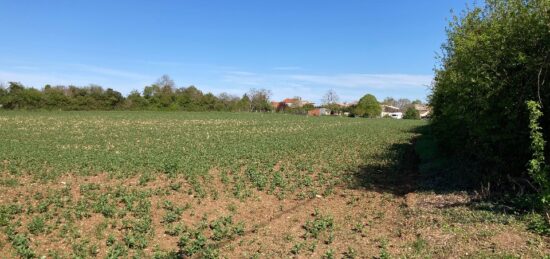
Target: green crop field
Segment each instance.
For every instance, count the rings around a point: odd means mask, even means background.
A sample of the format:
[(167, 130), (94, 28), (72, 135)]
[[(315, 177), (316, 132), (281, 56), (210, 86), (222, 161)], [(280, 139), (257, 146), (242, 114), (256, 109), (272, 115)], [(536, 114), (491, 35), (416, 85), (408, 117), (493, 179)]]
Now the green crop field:
[[(208, 196), (208, 183), (215, 177), (224, 176), (223, 180), (242, 184), (248, 190), (251, 184), (257, 189), (283, 194), (303, 190), (305, 179), (311, 191), (321, 191), (320, 187), (329, 187), (339, 182), (359, 167), (365, 165), (390, 166), (396, 154), (387, 152), (395, 145), (408, 142), (414, 134), (411, 130), (424, 123), (417, 121), (372, 120), (324, 117), (320, 118), (308, 118), (300, 116), (263, 114), (207, 113), (103, 112), (24, 113), (8, 112), (0, 114), (1, 129), (0, 151), (3, 161), (3, 170), (13, 175), (27, 175), (36, 180), (51, 180), (68, 173), (80, 176), (89, 176), (104, 173), (110, 177), (123, 178), (138, 176), (144, 181), (161, 175), (183, 178), (193, 186), (193, 193), (201, 198)], [(228, 183), (227, 188), (235, 187)]]
[[(1, 257), (98, 258), (175, 258), (190, 256), (211, 258), (224, 257), (265, 258), (300, 256), (323, 257), (408, 256), (447, 255), (451, 252), (484, 253), (492, 249), (470, 249), (462, 234), (479, 229), (478, 214), (460, 207), (426, 212), (409, 204), (408, 198), (402, 198), (400, 191), (369, 180), (393, 176), (403, 171), (403, 159), (412, 148), (412, 142), (425, 122), (412, 120), (366, 119), (242, 113), (121, 112), (0, 112), (0, 251)], [(488, 214), (494, 227), (485, 229), (487, 242), (506, 227), (523, 231), (524, 227), (511, 215)], [(518, 231), (532, 242), (520, 253), (538, 255), (547, 248), (538, 236)], [(464, 243), (461, 250), (449, 251), (450, 239)], [(434, 221), (447, 223), (437, 226), (438, 232), (425, 233)], [(505, 243), (495, 251), (510, 252)], [(442, 245), (437, 235), (448, 235)]]

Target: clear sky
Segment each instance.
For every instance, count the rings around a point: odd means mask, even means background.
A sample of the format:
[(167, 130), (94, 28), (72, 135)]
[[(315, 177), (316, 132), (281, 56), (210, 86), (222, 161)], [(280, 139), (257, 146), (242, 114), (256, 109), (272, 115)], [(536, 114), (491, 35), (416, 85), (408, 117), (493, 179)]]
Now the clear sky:
[(251, 88), (266, 88), (272, 91), (274, 100), (296, 95), (317, 103), (328, 89), (334, 89), (343, 101), (353, 101), (370, 92), (380, 99), (387, 96), (425, 99), (436, 62), (436, 55), (445, 39), (445, 28), (451, 15), (451, 9), (457, 12), (465, 8), (468, 0), (408, 0), (394, 1), (360, 0), (356, 1), (280, 0), (216, 1), (212, 0), (176, 1), (87, 1), (81, 0), (55, 1), (0, 0), (0, 82), (16, 81), (41, 89), (45, 84), (86, 86), (92, 83), (115, 89), (125, 94), (152, 83), (163, 74), (169, 74), (179, 86), (196, 85), (199, 89), (217, 94), (223, 92), (241, 95)]

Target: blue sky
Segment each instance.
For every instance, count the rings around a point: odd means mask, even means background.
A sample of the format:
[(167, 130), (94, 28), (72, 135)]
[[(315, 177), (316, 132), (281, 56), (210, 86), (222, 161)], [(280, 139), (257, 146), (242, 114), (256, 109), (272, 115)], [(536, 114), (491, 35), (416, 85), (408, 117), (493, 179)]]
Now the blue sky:
[(99, 1), (54, 1), (0, 0), (0, 82), (15, 81), (38, 88), (46, 84), (80, 85), (98, 84), (126, 93), (152, 83), (163, 74), (169, 74), (179, 86), (196, 85), (199, 89), (217, 94), (224, 92), (241, 95), (251, 88), (266, 88), (272, 91), (274, 100), (297, 95), (318, 103), (327, 90), (334, 89), (343, 101), (354, 101), (369, 92), (381, 99), (387, 96), (425, 99), (436, 62), (435, 57), (445, 39), (445, 27), (453, 9), (458, 12), (466, 7), (467, 0), (338, 1), (257, 0), (243, 1)]

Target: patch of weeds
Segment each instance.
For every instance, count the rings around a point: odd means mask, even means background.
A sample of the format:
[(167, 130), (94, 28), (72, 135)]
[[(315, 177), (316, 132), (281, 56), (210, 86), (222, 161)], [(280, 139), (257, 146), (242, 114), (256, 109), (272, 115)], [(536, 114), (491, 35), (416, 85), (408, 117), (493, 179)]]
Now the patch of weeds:
[(228, 184), (230, 180), (229, 177), (229, 176), (227, 171), (222, 171), (220, 174), (220, 181), (224, 184)]
[(0, 226), (7, 226), (11, 223), (9, 222), (15, 217), (13, 216), (23, 212), (23, 209), (21, 205), (13, 204), (9, 204), (11, 205), (0, 205)]
[(332, 217), (333, 216), (325, 215), (321, 215), (317, 209), (316, 209), (313, 215), (314, 216), (314, 220), (308, 220), (304, 226), (304, 228), (306, 231), (308, 236), (310, 236), (317, 239), (321, 234), (322, 233), (327, 231), (332, 232), (334, 228), (334, 221)]
[(343, 258), (348, 259), (353, 259), (358, 257), (357, 251), (353, 248), (352, 247), (348, 247), (346, 251), (346, 252), (343, 253)]
[(527, 214), (524, 218), (527, 224), (527, 226), (529, 230), (541, 235), (550, 235), (550, 225), (546, 219), (540, 214), (536, 213), (532, 212), (534, 213)]
[(333, 194), (334, 192), (334, 186), (330, 185), (331, 186), (327, 186), (323, 192), (322, 196), (327, 197)]
[(387, 248), (387, 240), (384, 239), (384, 240), (379, 241), (381, 242), (380, 247), (380, 253), (379, 258), (382, 259), (387, 259), (391, 258), (391, 256), (388, 251)]
[(333, 249), (328, 249), (322, 257), (324, 259), (334, 259), (335, 257), (335, 253)]
[(325, 244), (332, 244), (333, 240), (334, 242), (335, 236), (334, 238), (334, 233), (333, 231), (329, 231), (328, 236), (325, 242)]
[(93, 209), (95, 213), (100, 213), (104, 216), (108, 218), (114, 217), (117, 213), (117, 209), (115, 205), (109, 200), (109, 196), (106, 194), (102, 194), (93, 206)]
[(182, 185), (180, 184), (182, 183), (176, 182), (171, 182), (169, 186), (171, 190), (176, 192), (180, 190)]
[(87, 258), (90, 251), (88, 245), (89, 241), (85, 240), (79, 241), (81, 240), (77, 240), (71, 245), (72, 249), (72, 255), (76, 258)]
[(280, 187), (278, 188), (284, 188), (286, 185), (285, 179), (284, 178), (280, 172), (275, 172), (277, 173), (273, 174), (271, 186), (272, 191), (274, 191), (275, 188)]
[(5, 233), (7, 237), (8, 241), (10, 241), (12, 246), (20, 258), (35, 258), (36, 256), (35, 252), (30, 248), (30, 240), (27, 236), (27, 235), (19, 233), (16, 232), (17, 225), (13, 224), (15, 225), (10, 225), (5, 229)]
[(228, 205), (227, 208), (231, 213), (235, 213), (237, 210), (237, 206), (233, 203), (232, 203)]
[(163, 208), (167, 211), (162, 220), (163, 223), (172, 223), (181, 220), (181, 216), (182, 212), (188, 207), (180, 208), (176, 207), (172, 202), (168, 201), (164, 201), (162, 205)]
[(0, 179), (0, 186), (10, 187), (14, 187), (18, 185), (19, 183), (17, 179), (15, 178), (9, 178), (7, 179)]
[(245, 183), (241, 180), (240, 180), (236, 182), (233, 187), (233, 195), (237, 198), (241, 200), (243, 200), (251, 195), (250, 191), (247, 188)]
[(63, 258), (60, 251), (56, 250), (50, 250), (48, 253), (48, 258), (57, 259), (61, 259)]
[(244, 223), (240, 222), (234, 225), (231, 215), (226, 217), (222, 217), (210, 223), (210, 228), (213, 233), (211, 238), (216, 241), (220, 241), (224, 239), (231, 239), (238, 235), (244, 235)]
[(198, 231), (188, 232), (183, 234), (180, 238), (178, 242), (178, 246), (180, 250), (180, 253), (186, 256), (192, 256), (196, 254), (201, 254), (206, 250), (207, 244), (207, 238), (203, 234)]
[(417, 238), (412, 244), (412, 248), (413, 248), (415, 252), (419, 253), (426, 249), (427, 245), (428, 247), (428, 242), (426, 240), (419, 237), (417, 237)]
[(149, 182), (153, 180), (154, 178), (153, 174), (149, 172), (146, 172), (142, 173), (139, 179), (139, 185), (144, 186)]
[(107, 221), (104, 221), (98, 224), (94, 227), (94, 233), (97, 239), (103, 239), (104, 233), (108, 226), (108, 225)]
[(285, 233), (284, 232), (283, 239), (283, 240), (287, 242), (291, 242), (295, 239), (294, 238), (291, 233), (287, 233), (289, 232)]
[(80, 193), (85, 196), (86, 196), (90, 195), (93, 191), (97, 191), (100, 190), (100, 185), (96, 183), (87, 183), (89, 184), (84, 184), (80, 185)]
[(112, 244), (114, 245), (111, 245), (107, 252), (106, 258), (109, 259), (115, 259), (123, 257), (127, 255), (128, 253), (128, 252), (127, 248), (120, 244), (116, 243)]
[(162, 250), (157, 246), (155, 246), (153, 250), (152, 258), (155, 259), (178, 259), (183, 258), (183, 255), (178, 254), (176, 251), (166, 251)]
[(346, 204), (352, 206), (356, 206), (360, 199), (359, 197), (354, 196), (350, 198), (351, 199), (347, 201)]
[(146, 248), (148, 244), (148, 240), (146, 236), (144, 234), (137, 232), (133, 232), (132, 230), (132, 232), (125, 234), (123, 240), (126, 246), (131, 249), (142, 249)]
[(298, 244), (294, 244), (293, 247), (292, 247), (290, 252), (294, 255), (298, 255), (303, 248), (304, 248), (305, 244), (303, 243), (296, 243)]
[(30, 233), (34, 235), (41, 234), (39, 233), (44, 233), (46, 229), (46, 225), (45, 220), (43, 217), (37, 216), (35, 218), (34, 216), (27, 226)]
[(182, 234), (182, 233), (186, 231), (186, 226), (180, 223), (176, 224), (172, 224), (167, 227), (165, 231), (166, 234), (172, 236), (178, 236)]
[(106, 246), (110, 247), (111, 246), (115, 244), (116, 243), (116, 239), (114, 235), (111, 234), (107, 237), (106, 242)]
[(179, 211), (175, 211), (169, 210), (171, 211), (167, 211), (165, 215), (163, 217), (162, 222), (165, 223), (172, 223), (177, 221), (181, 219), (181, 212)]
[(316, 242), (312, 242), (307, 246), (307, 250), (312, 253), (315, 252), (315, 251), (317, 247), (317, 243)]
[(88, 248), (88, 253), (93, 257), (97, 257), (97, 254), (98, 256), (100, 250), (99, 249), (98, 245), (94, 243), (95, 244), (91, 244)]
[(359, 234), (364, 237), (365, 235), (365, 225), (363, 223), (359, 222), (357, 223), (356, 223), (352, 229), (352, 231)]
[(257, 189), (261, 191), (264, 190), (268, 183), (268, 179), (266, 175), (260, 171), (259, 171), (252, 169), (248, 169), (246, 173), (247, 176), (250, 181)]
[(178, 166), (177, 164), (168, 162), (169, 163), (166, 163), (162, 166), (163, 170), (164, 173), (168, 175), (168, 176), (172, 178), (175, 177), (178, 170)]
[(28, 237), (26, 235), (22, 234), (18, 234), (11, 238), (11, 242), (13, 247), (21, 258), (35, 258), (35, 253), (30, 247), (30, 241)]
[(89, 208), (90, 206), (88, 202), (86, 200), (82, 199), (78, 201), (77, 201), (75, 206), (74, 207), (73, 212), (74, 210), (74, 215), (77, 219), (81, 219), (90, 217), (91, 215), (89, 212)]

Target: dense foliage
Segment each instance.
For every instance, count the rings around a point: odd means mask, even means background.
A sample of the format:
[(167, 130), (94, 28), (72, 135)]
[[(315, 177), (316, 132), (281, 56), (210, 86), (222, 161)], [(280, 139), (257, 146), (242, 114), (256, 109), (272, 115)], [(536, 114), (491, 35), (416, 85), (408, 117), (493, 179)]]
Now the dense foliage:
[(416, 109), (413, 107), (408, 107), (403, 115), (403, 119), (420, 119), (420, 112)]
[(354, 110), (354, 113), (359, 116), (373, 118), (379, 117), (381, 113), (381, 107), (375, 96), (371, 94), (367, 94), (360, 99), (356, 106)]
[(547, 139), (550, 126), (550, 93), (548, 85), (549, 78), (550, 34), (550, 2), (542, 0), (516, 0), (496, 1), (490, 0), (482, 7), (470, 9), (460, 16), (454, 18), (448, 29), (448, 40), (443, 46), (441, 65), (437, 70), (431, 98), (433, 109), (433, 129), (443, 149), (453, 154), (462, 155), (478, 163), (482, 176), (492, 180), (512, 179), (519, 177), (526, 179), (527, 175), (526, 165), (532, 154), (529, 130), (529, 113), (525, 104), (529, 100), (540, 102), (544, 116), (540, 117), (540, 124), (546, 133), (543, 137)]
[(216, 96), (211, 93), (204, 93), (194, 86), (176, 88), (174, 83), (168, 76), (163, 76), (154, 84), (144, 87), (143, 92), (133, 91), (126, 97), (111, 88), (105, 90), (101, 86), (93, 85), (85, 87), (68, 86), (53, 86), (47, 85), (41, 90), (24, 86), (16, 82), (10, 82), (7, 88), (0, 87), (0, 106), (5, 109), (37, 109), (60, 110), (118, 110), (122, 109), (133, 110), (174, 110), (197, 111), (268, 111), (272, 109), (269, 102), (270, 92), (264, 89), (252, 89), (241, 98), (225, 93)]
[(535, 184), (540, 187), (537, 190), (540, 197), (540, 203), (546, 211), (545, 212), (548, 223), (550, 223), (550, 167), (546, 164), (544, 151), (546, 143), (543, 137), (542, 128), (539, 124), (539, 120), (542, 115), (540, 108), (540, 104), (534, 101), (528, 101), (527, 106), (529, 110), (529, 123), (531, 144), (532, 158), (529, 160), (527, 168), (528, 172)]

